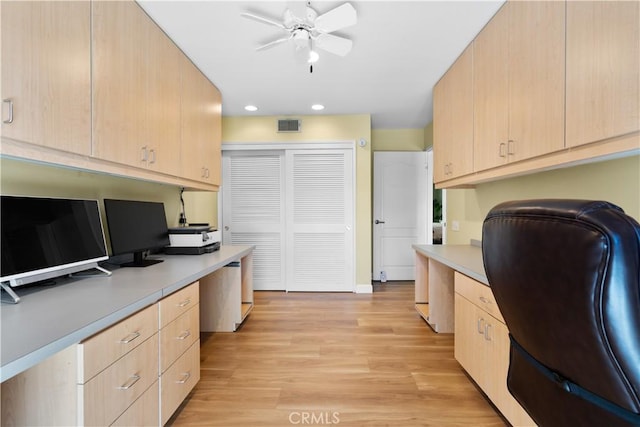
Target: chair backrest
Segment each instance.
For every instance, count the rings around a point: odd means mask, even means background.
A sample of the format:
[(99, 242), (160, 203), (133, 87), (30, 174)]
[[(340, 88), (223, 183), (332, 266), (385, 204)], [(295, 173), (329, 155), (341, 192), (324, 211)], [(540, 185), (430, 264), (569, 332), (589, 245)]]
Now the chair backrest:
[(535, 421), (542, 426), (613, 426), (640, 425), (640, 225), (614, 204), (598, 201), (548, 199), (515, 201), (498, 205), (489, 212), (483, 224), (482, 249), (487, 278), (510, 333), (512, 341), (507, 385), (510, 391)]

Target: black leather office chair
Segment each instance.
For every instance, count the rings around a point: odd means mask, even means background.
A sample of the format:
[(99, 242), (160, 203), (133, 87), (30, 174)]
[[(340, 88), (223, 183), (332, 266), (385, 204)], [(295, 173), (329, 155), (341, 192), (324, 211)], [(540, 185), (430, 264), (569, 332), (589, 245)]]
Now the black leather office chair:
[(616, 206), (606, 202), (577, 200), (526, 200), (503, 203), (491, 209), (483, 224), (482, 250), (487, 277), (511, 336), (510, 361), (507, 384), (510, 391), (539, 426), (625, 426), (640, 425), (640, 225)]

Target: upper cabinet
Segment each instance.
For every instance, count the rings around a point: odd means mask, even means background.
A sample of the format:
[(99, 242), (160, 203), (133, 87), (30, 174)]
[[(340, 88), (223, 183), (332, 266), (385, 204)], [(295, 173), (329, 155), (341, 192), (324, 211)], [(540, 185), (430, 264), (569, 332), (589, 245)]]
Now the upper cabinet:
[(209, 183), (216, 185), (220, 185), (221, 151), (221, 97), (220, 93), (186, 56), (182, 61), (182, 90), (183, 94), (182, 109), (182, 175), (188, 178)]
[(148, 138), (145, 145), (149, 151), (147, 165), (153, 169), (173, 175), (180, 175), (181, 120), (181, 103), (182, 99), (181, 82), (181, 65), (184, 55), (156, 24), (147, 18), (146, 22), (149, 27), (149, 35), (147, 87), (148, 93), (146, 108), (148, 126), (147, 131)]
[[(624, 155), (640, 153), (640, 3), (615, 1), (507, 1), (467, 48), (472, 50), (471, 85), (462, 79), (456, 62), (434, 88), (434, 176), (438, 188), (467, 186), (498, 179)], [(455, 168), (456, 161), (465, 166), (471, 153), (473, 168)], [(472, 149), (465, 148), (463, 141), (472, 140)], [(452, 80), (456, 81), (456, 89), (447, 88)], [(472, 110), (471, 121), (467, 113), (468, 102)], [(454, 116), (450, 109), (453, 104), (456, 111)], [(471, 127), (472, 137), (465, 135)], [(448, 167), (454, 164), (453, 173)]]
[[(2, 71), (2, 144), (0, 150), (3, 155), (202, 190), (215, 191), (220, 184), (221, 114), (221, 94), (134, 0), (116, 1), (1, 1)], [(191, 115), (183, 118), (184, 111)]]
[(636, 132), (640, 129), (640, 116), (639, 111), (640, 93), (639, 89), (640, 75), (640, 4), (636, 1), (568, 1), (567, 6), (567, 49), (566, 144), (570, 147)]
[(557, 1), (514, 1), (506, 4), (509, 9), (509, 145), (507, 154), (514, 160), (521, 160), (563, 149), (564, 144), (565, 20), (565, 3)]
[(527, 2), (507, 2), (477, 37), (473, 44), (474, 54), (473, 86), (474, 100), (474, 171), (482, 171), (512, 161), (517, 161), (564, 149), (564, 31), (565, 11), (563, 2)]
[(134, 1), (102, 2), (93, 2), (93, 155), (98, 158), (132, 166), (147, 168), (177, 176), (179, 172), (180, 138), (180, 113), (181, 91), (180, 61), (182, 54)]
[(473, 44), (474, 57), (473, 84), (474, 148), (474, 170), (481, 170), (490, 168), (503, 164), (507, 161), (507, 145), (509, 138), (509, 92), (508, 67), (509, 27), (508, 4), (505, 4), (476, 38)]
[(88, 155), (91, 147), (90, 24), (90, 2), (67, 1), (55, 2), (10, 1), (1, 3), (2, 72), (2, 136), (16, 141), (56, 148), (62, 151)]
[(144, 42), (147, 38), (148, 26), (144, 24), (144, 13), (134, 1), (111, 2), (99, 1), (93, 3), (93, 30), (92, 34), (93, 58), (93, 156), (118, 163), (136, 166), (144, 166), (145, 156), (143, 149), (146, 139), (146, 124), (145, 104), (147, 97), (147, 74), (146, 47)]
[(435, 183), (458, 177), (472, 172), (473, 166), (473, 104), (472, 81), (473, 53), (472, 48), (468, 47), (435, 86), (434, 91), (434, 177)]

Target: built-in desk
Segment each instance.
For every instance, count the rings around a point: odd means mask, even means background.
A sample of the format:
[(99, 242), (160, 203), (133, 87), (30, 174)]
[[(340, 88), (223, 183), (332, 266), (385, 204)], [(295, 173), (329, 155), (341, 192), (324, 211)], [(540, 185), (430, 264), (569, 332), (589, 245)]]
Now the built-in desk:
[(0, 383), (44, 360), (48, 357), (108, 327), (232, 262), (237, 261), (252, 252), (253, 246), (231, 246), (223, 245), (220, 250), (210, 254), (159, 256), (164, 262), (144, 268), (116, 268), (110, 277), (101, 276), (80, 278), (47, 288), (16, 288), (22, 301), (15, 305), (3, 303), (0, 309), (1, 322)]
[[(109, 377), (113, 366), (122, 365), (131, 370), (136, 357), (143, 369), (150, 369), (149, 386), (143, 382), (145, 372), (134, 370), (122, 378), (119, 388), (96, 386), (108, 396), (108, 390), (120, 390), (119, 396), (124, 396), (133, 389), (135, 384), (148, 390), (134, 402), (114, 403), (109, 400), (116, 414), (124, 413), (117, 423), (136, 424), (147, 421), (128, 416), (144, 413), (153, 415), (158, 412), (151, 407), (152, 403), (158, 407), (158, 382), (164, 398), (162, 379), (175, 373), (182, 384), (191, 377), (191, 385), (199, 378), (199, 310), (206, 312), (210, 318), (227, 318), (228, 314), (242, 311), (242, 318), (235, 317), (236, 324), (243, 321), (252, 305), (252, 246), (223, 246), (217, 252), (199, 255), (159, 255), (163, 262), (143, 268), (114, 268), (111, 276), (96, 276), (59, 279), (55, 285), (16, 288), (21, 300), (19, 304), (4, 304), (0, 307), (1, 327), (0, 378), (2, 382), (2, 425), (13, 425), (23, 413), (37, 414), (27, 425), (73, 425), (88, 422), (86, 403), (90, 397), (101, 396), (90, 409), (99, 416), (104, 416), (107, 399), (99, 392), (86, 391), (105, 371)], [(91, 355), (109, 352), (109, 345), (115, 341), (123, 348), (130, 343), (138, 346), (112, 358), (115, 362), (97, 374), (89, 374), (90, 381), (81, 374), (96, 357)], [(207, 278), (230, 266), (238, 272), (236, 280), (207, 283)], [(199, 296), (203, 287), (216, 287), (229, 297), (224, 302)], [(181, 370), (180, 362), (196, 368), (196, 372), (187, 375)], [(169, 342), (176, 333), (183, 347), (174, 349)], [(170, 396), (176, 408), (184, 396)], [(48, 417), (51, 411), (63, 414), (63, 418)], [(172, 413), (165, 415), (167, 398), (164, 404), (162, 424)], [(97, 342), (94, 353), (85, 348)], [(158, 371), (158, 359), (166, 365)]]
[(472, 245), (413, 245), (416, 255), (415, 303), (417, 311), (436, 332), (443, 333), (454, 333), (454, 270), (488, 286), (488, 282), (484, 270), (481, 247)]
[(456, 359), (470, 376), (483, 391), (487, 397), (513, 426), (534, 426), (535, 424), (508, 391), (506, 383), (509, 363), (509, 332), (491, 291), (484, 269), (481, 247), (473, 245), (413, 245), (416, 255), (415, 301), (417, 310), (435, 332), (455, 333), (454, 344), (454, 354)]

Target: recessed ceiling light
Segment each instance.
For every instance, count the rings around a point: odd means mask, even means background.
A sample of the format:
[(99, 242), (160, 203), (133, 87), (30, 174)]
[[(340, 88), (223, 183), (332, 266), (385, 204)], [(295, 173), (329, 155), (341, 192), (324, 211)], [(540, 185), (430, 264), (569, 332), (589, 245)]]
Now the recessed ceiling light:
[(319, 104), (313, 104), (311, 108), (316, 111), (319, 111), (324, 109), (325, 107), (323, 105)]
[(247, 105), (244, 107), (246, 111), (250, 111), (253, 112), (258, 110), (258, 108), (256, 106), (252, 105)]

